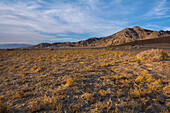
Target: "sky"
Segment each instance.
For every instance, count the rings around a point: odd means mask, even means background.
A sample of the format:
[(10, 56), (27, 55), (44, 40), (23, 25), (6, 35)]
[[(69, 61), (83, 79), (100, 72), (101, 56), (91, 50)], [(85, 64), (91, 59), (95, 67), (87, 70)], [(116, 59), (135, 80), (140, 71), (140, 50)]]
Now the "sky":
[(170, 30), (170, 0), (0, 0), (0, 44), (10, 44), (14, 43), (25, 44), (31, 44), (60, 42), (77, 41), (84, 40), (93, 37), (102, 37), (111, 35), (125, 28), (130, 28), (135, 26), (139, 26), (143, 28), (154, 30)]

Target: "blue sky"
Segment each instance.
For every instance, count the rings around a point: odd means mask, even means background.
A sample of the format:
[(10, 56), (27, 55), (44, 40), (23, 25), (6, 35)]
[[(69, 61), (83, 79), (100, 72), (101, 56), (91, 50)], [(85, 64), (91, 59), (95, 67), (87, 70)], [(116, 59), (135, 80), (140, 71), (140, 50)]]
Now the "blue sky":
[(35, 44), (45, 42), (54, 43), (52, 42), (74, 41), (78, 41), (86, 39), (92, 37), (101, 37), (110, 35), (115, 33), (127, 27), (140, 26), (144, 28), (155, 30), (170, 30), (170, 0), (0, 0), (0, 44), (15, 43), (22, 43)]

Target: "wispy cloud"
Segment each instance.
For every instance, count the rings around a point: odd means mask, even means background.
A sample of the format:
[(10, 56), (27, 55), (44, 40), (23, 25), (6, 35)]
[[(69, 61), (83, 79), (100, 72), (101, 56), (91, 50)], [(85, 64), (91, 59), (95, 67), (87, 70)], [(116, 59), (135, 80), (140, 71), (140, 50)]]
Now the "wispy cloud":
[(170, 27), (165, 27), (164, 30), (169, 30), (170, 32)]
[(144, 16), (150, 18), (161, 18), (170, 17), (169, 12), (170, 14), (170, 6), (169, 8), (170, 3), (170, 2), (169, 2), (166, 0), (159, 0), (161, 1), (157, 1), (153, 4), (154, 6), (155, 7), (151, 8), (151, 10), (147, 12)]
[(24, 43), (26, 42), (30, 44), (35, 44), (41, 42), (48, 42), (61, 41), (65, 41), (76, 40), (72, 38), (60, 38), (55, 36), (51, 36), (45, 35), (29, 30), (27, 30), (27, 28), (19, 26), (13, 25), (4, 25), (0, 24), (1, 28), (0, 26), (0, 43), (14, 42), (14, 43), (18, 42), (19, 43), (24, 42)]
[[(10, 41), (18, 42), (39, 43), (45, 41), (49, 42), (56, 41), (72, 41), (81, 40), (92, 36), (96, 36), (98, 37), (110, 35), (126, 27), (128, 27), (138, 22), (141, 22), (143, 16), (137, 15), (143, 11), (143, 7), (140, 7), (141, 1), (137, 1), (129, 0), (126, 1), (120, 0), (68, 0), (70, 1), (64, 0), (31, 0), (27, 1), (17, 0), (2, 0), (0, 3), (0, 42), (6, 42)], [(147, 18), (156, 16), (157, 17), (168, 16), (169, 9), (166, 4), (169, 3), (165, 0), (161, 1), (154, 0), (157, 1), (152, 9), (146, 9), (148, 10), (144, 17), (148, 17)], [(148, 1), (143, 0), (147, 3)]]
[[(112, 20), (103, 21), (105, 20), (101, 17), (97, 17), (97, 16), (94, 12), (93, 14), (93, 9), (99, 2), (96, 0), (94, 0), (95, 4), (90, 0), (86, 2), (81, 1), (77, 2), (61, 2), (63, 1), (55, 2), (53, 0), (53, 3), (42, 1), (39, 0), (39, 2), (35, 1), (31, 1), (23, 2), (19, 1), (14, 3), (10, 1), (2, 2), (0, 2), (1, 7), (0, 8), (0, 27), (8, 26), (9, 27), (5, 29), (9, 32), (5, 34), (3, 33), (5, 32), (0, 31), (1, 37), (6, 38), (13, 39), (14, 37), (18, 37), (18, 41), (26, 40), (30, 39), (31, 41), (35, 36), (37, 39), (36, 43), (38, 41), (40, 37), (45, 40), (49, 40), (52, 38), (57, 40), (58, 37), (55, 37), (45, 36), (34, 31), (38, 31), (46, 33), (59, 33), (59, 34), (72, 32), (75, 33), (92, 33), (96, 35), (100, 35), (100, 36), (109, 34), (112, 30), (112, 32), (117, 31), (117, 29), (121, 29), (122, 27), (121, 26), (126, 24), (128, 23), (124, 21)], [(94, 9), (95, 12), (98, 9)], [(10, 28), (9, 26), (14, 26)], [(24, 34), (24, 37), (20, 37), (23, 36)], [(14, 39), (17, 40), (17, 38)]]

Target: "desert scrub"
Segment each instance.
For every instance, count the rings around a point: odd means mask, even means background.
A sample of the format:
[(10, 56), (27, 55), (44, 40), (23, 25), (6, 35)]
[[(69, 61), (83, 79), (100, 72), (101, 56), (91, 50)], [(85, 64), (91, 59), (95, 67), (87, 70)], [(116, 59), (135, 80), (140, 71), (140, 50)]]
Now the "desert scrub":
[(104, 90), (100, 90), (99, 93), (102, 97), (106, 96), (108, 93), (108, 92)]
[[(154, 105), (158, 104), (158, 110), (162, 107), (169, 109), (169, 93), (170, 85), (168, 85), (169, 79), (166, 75), (167, 74), (169, 59), (165, 62), (144, 63), (144, 62), (136, 63), (138, 62), (134, 56), (137, 52), (130, 52), (124, 51), (125, 53), (118, 51), (112, 51), (96, 49), (87, 49), (77, 50), (79, 49), (69, 50), (57, 49), (52, 51), (46, 50), (11, 51), (0, 52), (0, 55), (4, 60), (0, 62), (0, 69), (1, 73), (0, 80), (0, 100), (7, 104), (10, 108), (15, 109), (21, 112), (28, 109), (28, 112), (54, 112), (59, 113), (68, 112), (89, 112), (93, 109), (97, 110), (96, 112), (128, 112), (147, 112), (150, 105), (154, 104)], [(165, 73), (161, 71), (165, 66)], [(21, 59), (16, 62), (17, 58)], [(126, 64), (122, 63), (126, 60)], [(16, 65), (20, 67), (12, 67)], [(128, 57), (129, 52), (131, 55)]]
[(89, 102), (92, 103), (93, 102), (95, 98), (94, 99), (94, 94), (92, 93), (85, 93), (80, 97), (85, 100), (89, 103)]
[(170, 93), (170, 82), (168, 85), (163, 88), (164, 92), (166, 93)]
[[(33, 100), (30, 107), (32, 113), (33, 112), (38, 112), (42, 109), (39, 103), (38, 102), (38, 101)], [(29, 110), (30, 109), (26, 110), (29, 111)]]
[(147, 50), (140, 53), (136, 55), (137, 59), (141, 60), (142, 61), (159, 61), (169, 58), (168, 54), (162, 50), (158, 49), (149, 49), (151, 50)]
[(39, 72), (45, 70), (45, 67), (43, 66), (38, 67), (35, 71), (35, 72)]
[(25, 77), (30, 73), (28, 72), (21, 72), (20, 74), (24, 77)]
[(87, 72), (92, 72), (93, 71), (93, 67), (92, 66), (88, 66), (85, 70)]
[[(142, 74), (138, 76), (135, 80), (135, 82), (139, 83), (140, 82), (149, 82), (147, 83), (155, 82), (156, 80), (151, 73), (150, 75), (147, 70), (145, 70), (140, 73)], [(159, 82), (161, 82), (161, 80), (157, 81)]]
[(135, 87), (134, 89), (131, 88), (129, 93), (130, 93), (131, 96), (135, 98), (139, 98), (146, 95), (145, 94), (140, 88)]
[(73, 77), (72, 79), (71, 77), (67, 79), (66, 82), (65, 86), (67, 87), (71, 87), (74, 86), (74, 82)]
[(109, 63), (103, 63), (102, 62), (101, 67), (107, 67), (112, 65)]
[(148, 85), (148, 88), (153, 92), (158, 92), (163, 91), (161, 89), (161, 85), (156, 83), (156, 82), (153, 83)]
[(137, 59), (131, 59), (133, 60), (128, 60), (128, 62), (139, 62), (141, 60)]
[(139, 77), (134, 80), (136, 81), (140, 81), (140, 80), (144, 82), (146, 81), (150, 83), (155, 81), (155, 78), (152, 77), (152, 74), (146, 74), (148, 75), (137, 76)]

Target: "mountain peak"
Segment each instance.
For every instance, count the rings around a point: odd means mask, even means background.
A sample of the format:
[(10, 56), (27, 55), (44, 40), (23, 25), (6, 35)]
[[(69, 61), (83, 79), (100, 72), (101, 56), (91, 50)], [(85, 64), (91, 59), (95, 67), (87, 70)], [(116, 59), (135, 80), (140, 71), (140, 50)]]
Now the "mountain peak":
[(134, 26), (133, 28), (144, 29), (139, 26)]
[(124, 32), (129, 31), (144, 30), (147, 30), (143, 28), (142, 28), (139, 26), (135, 26), (131, 28), (126, 28), (121, 31), (126, 31)]

